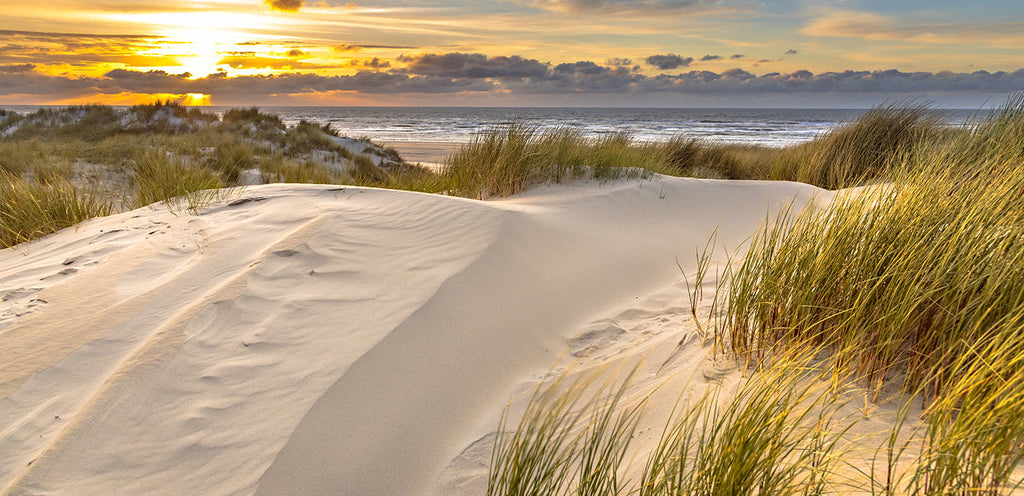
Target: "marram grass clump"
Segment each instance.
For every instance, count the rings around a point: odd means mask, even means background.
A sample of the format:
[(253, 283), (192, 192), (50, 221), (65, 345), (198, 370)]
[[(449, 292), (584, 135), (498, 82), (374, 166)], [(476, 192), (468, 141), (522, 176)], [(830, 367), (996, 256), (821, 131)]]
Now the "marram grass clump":
[(48, 182), (30, 181), (6, 172), (0, 171), (0, 247), (7, 248), (32, 239), (52, 233), (94, 217), (109, 215), (112, 210), (112, 203), (92, 195), (84, 194), (65, 181), (58, 179)]
[(131, 202), (134, 207), (140, 207), (163, 201), (173, 209), (182, 206), (192, 212), (216, 199), (217, 191), (223, 185), (218, 175), (207, 169), (198, 166), (186, 158), (178, 157), (161, 150), (141, 152), (133, 162), (134, 181), (135, 187)]
[(832, 479), (846, 447), (841, 438), (849, 425), (840, 413), (841, 397), (814, 379), (819, 372), (807, 355), (778, 361), (743, 380), (735, 389), (712, 383), (703, 395), (679, 397), (677, 413), (669, 418), (655, 445), (645, 452), (634, 442), (637, 429), (647, 414), (645, 406), (653, 394), (671, 394), (665, 391), (649, 392), (631, 383), (633, 373), (618, 381), (593, 372), (573, 381), (562, 374), (538, 386), (516, 428), (508, 432), (507, 416), (502, 421), (492, 455), (487, 496), (552, 495), (602, 496), (623, 495), (654, 496), (823, 494), (837, 485)]
[(837, 368), (851, 371), (881, 400), (894, 385), (903, 395), (920, 397), (928, 424), (922, 465), (908, 490), (917, 494), (1005, 494), (1023, 482), (1014, 472), (1024, 458), (1024, 334), (1024, 146), (1024, 98), (1018, 96), (1001, 112), (944, 141), (926, 144), (893, 165), (892, 183), (839, 196), (831, 206), (772, 223), (753, 239), (744, 260), (730, 269), (724, 287), (726, 311), (716, 328), (717, 340), (729, 352), (750, 363), (760, 363), (780, 348), (821, 347), (832, 351)]
[(888, 178), (892, 165), (905, 155), (910, 154), (923, 143), (939, 136), (939, 116), (922, 105), (912, 105), (890, 104), (871, 109), (852, 122), (831, 131), (809, 142), (785, 149), (772, 160), (768, 168), (766, 178), (774, 180), (788, 180), (813, 184), (826, 189), (838, 189), (859, 185), (872, 180)]

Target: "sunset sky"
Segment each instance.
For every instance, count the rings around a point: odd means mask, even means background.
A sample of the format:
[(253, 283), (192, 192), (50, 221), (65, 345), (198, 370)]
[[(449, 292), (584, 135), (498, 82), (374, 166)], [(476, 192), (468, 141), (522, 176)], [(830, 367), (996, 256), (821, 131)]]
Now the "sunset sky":
[(1017, 0), (935, 1), (881, 0), (357, 0), (212, 0), (206, 1), (0, 0), (0, 104), (139, 103), (168, 98), (194, 104), (241, 105), (480, 105), (704, 107), (708, 106), (819, 107), (868, 106), (895, 99), (927, 99), (939, 105), (972, 107), (1002, 103), (1008, 94), (1024, 88), (1024, 3)]

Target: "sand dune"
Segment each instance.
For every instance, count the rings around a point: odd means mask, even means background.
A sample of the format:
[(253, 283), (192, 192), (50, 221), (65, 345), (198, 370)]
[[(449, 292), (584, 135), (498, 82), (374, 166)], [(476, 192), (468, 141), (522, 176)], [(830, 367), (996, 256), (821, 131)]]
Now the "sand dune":
[(720, 245), (735, 249), (768, 217), (793, 200), (798, 207), (830, 194), (802, 184), (661, 178), (650, 181), (590, 182), (536, 188), (512, 199), (484, 202), (406, 192), (331, 186), (272, 185), (247, 188), (239, 196), (253, 201), (218, 204), (193, 217), (151, 207), (97, 220), (0, 254), (0, 489), (5, 494), (469, 494), (477, 489), (487, 439), (508, 399), (538, 379), (561, 355), (597, 362), (610, 355), (658, 349), (666, 357), (680, 339), (673, 329), (687, 319), (676, 260), (692, 270), (693, 254), (717, 228)]

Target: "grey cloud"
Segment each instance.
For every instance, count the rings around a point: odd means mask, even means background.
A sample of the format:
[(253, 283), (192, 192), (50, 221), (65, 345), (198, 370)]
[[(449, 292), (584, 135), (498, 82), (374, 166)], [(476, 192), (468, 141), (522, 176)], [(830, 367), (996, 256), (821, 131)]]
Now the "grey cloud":
[(24, 64), (0, 65), (0, 73), (22, 73), (29, 72), (35, 69), (36, 65), (29, 63)]
[(758, 76), (736, 68), (719, 74), (703, 71), (677, 75), (663, 75), (646, 79), (639, 87), (640, 91), (653, 92), (711, 93), (715, 94), (802, 93), (831, 93), (835, 92), (856, 94), (873, 93), (886, 95), (917, 94), (928, 92), (949, 92), (964, 91), (1010, 93), (1024, 88), (1024, 68), (1011, 73), (1003, 72), (992, 73), (978, 72), (973, 73), (927, 72), (906, 73), (897, 70), (828, 72), (816, 74), (803, 70), (790, 73), (770, 73)]
[(693, 61), (693, 57), (685, 57), (675, 54), (667, 54), (663, 55), (655, 55), (647, 57), (644, 61), (649, 65), (654, 66), (662, 70), (668, 70), (675, 69), (681, 66), (684, 67), (689, 66)]
[(282, 94), (297, 94), (336, 91), (353, 91), (371, 94), (406, 93), (421, 93), (430, 94), (466, 91), (486, 92), (496, 89), (496, 84), (485, 80), (465, 78), (457, 79), (428, 76), (416, 76), (391, 72), (363, 71), (351, 76), (324, 76), (313, 74), (286, 74), (271, 76), (246, 76), (231, 78), (222, 73), (213, 74), (204, 78), (188, 79), (187, 75), (174, 75), (161, 71), (140, 72), (117, 69), (107, 73), (106, 79), (101, 86), (104, 92), (126, 91), (144, 93), (202, 93), (215, 96), (244, 97), (263, 97)]
[(633, 65), (632, 59), (626, 58), (621, 58), (615, 57), (617, 58), (611, 58), (606, 60), (605, 65), (612, 66), (629, 66)]
[(785, 55), (793, 55), (798, 54), (798, 50), (794, 49), (787, 49), (785, 53)]
[(525, 59), (519, 56), (501, 56), (489, 57), (483, 54), (456, 53), (426, 54), (410, 56), (402, 55), (397, 59), (401, 62), (409, 64), (405, 71), (414, 74), (453, 78), (493, 78), (500, 79), (541, 78), (547, 76), (549, 72), (549, 66), (534, 59)]
[(731, 59), (740, 59), (745, 57), (745, 55), (743, 54), (735, 54), (728, 57)]
[(634, 84), (645, 77), (626, 67), (608, 67), (599, 65), (591, 61), (580, 61), (573, 63), (566, 63), (560, 64), (551, 69), (547, 77), (528, 80), (522, 80), (510, 82), (509, 86), (512, 90), (527, 93), (559, 94), (568, 93), (630, 93)]
[(724, 58), (718, 55), (709, 55), (711, 54), (703, 56), (700, 60), (703, 61), (708, 61), (719, 60)]
[(351, 65), (355, 66), (359, 66), (376, 69), (383, 69), (391, 67), (391, 63), (388, 61), (380, 59), (377, 56), (372, 59), (368, 60), (352, 60)]
[(414, 65), (420, 63), (433, 72), (419, 74), (410, 72), (369, 70), (346, 76), (325, 76), (313, 74), (289, 74), (229, 78), (223, 72), (191, 80), (187, 74), (172, 74), (162, 71), (141, 72), (122, 69), (113, 70), (100, 77), (75, 77), (45, 75), (23, 65), (0, 66), (0, 95), (24, 95), (65, 97), (124, 93), (206, 93), (214, 98), (259, 100), (274, 95), (321, 93), (348, 91), (369, 94), (435, 94), (458, 93), (498, 94), (649, 94), (748, 96), (754, 95), (815, 94), (881, 95), (887, 98), (903, 95), (921, 95), (934, 92), (1010, 93), (1024, 89), (1024, 71), (956, 73), (951, 72), (851, 71), (814, 74), (809, 71), (756, 75), (741, 69), (731, 69), (723, 72), (695, 71), (672, 75), (645, 76), (625, 67), (606, 67), (587, 60), (554, 66), (512, 57), (488, 57), (484, 62), (461, 53), (462, 57), (411, 58)]
[(573, 63), (565, 63), (555, 66), (552, 72), (555, 74), (578, 74), (590, 76), (609, 73), (613, 70), (606, 67), (602, 66), (590, 61), (580, 61)]
[(157, 36), (137, 35), (104, 35), (58, 32), (47, 32), (0, 30), (0, 42), (4, 43), (0, 49), (0, 63), (32, 63), (36, 65), (66, 64), (79, 66), (99, 62), (115, 63), (122, 62), (127, 57), (157, 59), (159, 55), (140, 55), (139, 52), (165, 45), (166, 41)]
[(721, 78), (746, 80), (751, 79), (755, 79), (757, 76), (742, 69), (738, 68), (733, 68), (720, 73)]
[(328, 65), (308, 63), (292, 58), (270, 57), (247, 55), (241, 56), (231, 56), (220, 59), (217, 63), (218, 66), (228, 66), (237, 69), (265, 69), (288, 70), (311, 70), (335, 68), (339, 66), (335, 65)]

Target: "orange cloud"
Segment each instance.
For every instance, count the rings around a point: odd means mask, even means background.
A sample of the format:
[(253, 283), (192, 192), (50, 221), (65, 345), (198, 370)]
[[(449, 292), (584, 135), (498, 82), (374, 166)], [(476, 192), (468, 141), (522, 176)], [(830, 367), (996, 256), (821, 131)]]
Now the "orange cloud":
[(839, 37), (858, 38), (874, 41), (900, 41), (933, 44), (983, 44), (1002, 47), (1018, 47), (1024, 45), (1024, 22), (975, 22), (916, 24), (899, 22), (896, 18), (866, 12), (850, 11), (836, 11), (818, 18), (798, 31), (801, 34), (820, 37)]
[(106, 93), (98, 93), (55, 100), (49, 103), (57, 105), (71, 105), (100, 104), (118, 106), (126, 106), (157, 103), (159, 101), (168, 101), (180, 103), (187, 105), (210, 105), (210, 96), (201, 94), (148, 93), (121, 92), (112, 94)]
[(267, 57), (255, 56), (234, 56), (222, 58), (216, 65), (226, 65), (234, 69), (260, 69), (283, 70), (298, 70), (302, 69), (307, 70), (336, 68), (340, 66), (332, 65), (324, 65), (308, 63), (288, 58)]
[(288, 12), (297, 12), (304, 6), (304, 0), (266, 0), (264, 3), (274, 10)]

